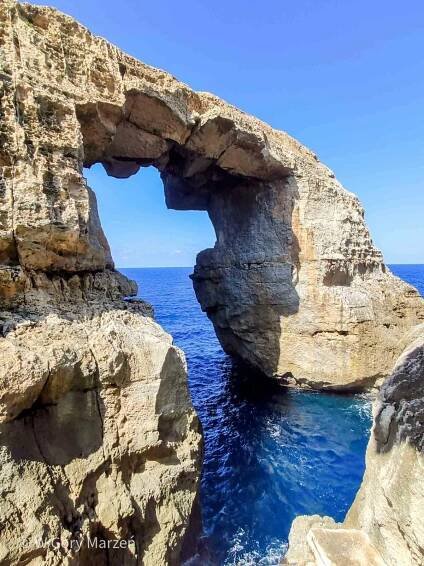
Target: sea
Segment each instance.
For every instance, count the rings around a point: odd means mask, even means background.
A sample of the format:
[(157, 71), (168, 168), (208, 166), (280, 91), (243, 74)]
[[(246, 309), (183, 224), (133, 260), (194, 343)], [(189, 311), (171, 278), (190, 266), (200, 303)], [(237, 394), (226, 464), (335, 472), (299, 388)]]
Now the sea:
[[(205, 440), (205, 451), (200, 493), (204, 545), (207, 549), (208, 562), (218, 566), (277, 565), (286, 550), (291, 522), (298, 515), (309, 514), (329, 515), (339, 522), (343, 519), (359, 487), (365, 467), (365, 452), (371, 425), (371, 399), (366, 395), (345, 395), (325, 393), (301, 392), (276, 386), (233, 360), (222, 351), (212, 325), (197, 303), (189, 276), (193, 268), (127, 268), (120, 271), (138, 283), (139, 296), (153, 305), (157, 321), (173, 336), (175, 344), (184, 351), (188, 362), (189, 385), (193, 403), (202, 423)], [(424, 295), (424, 265), (390, 265), (391, 272), (413, 285)]]

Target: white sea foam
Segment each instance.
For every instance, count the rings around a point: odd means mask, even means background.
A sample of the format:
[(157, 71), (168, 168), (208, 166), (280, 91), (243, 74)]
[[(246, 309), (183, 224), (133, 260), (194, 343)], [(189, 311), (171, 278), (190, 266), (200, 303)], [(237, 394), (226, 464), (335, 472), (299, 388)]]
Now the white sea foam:
[(278, 566), (287, 549), (287, 544), (282, 543), (281, 540), (275, 539), (270, 542), (264, 551), (258, 550), (260, 549), (245, 551), (248, 535), (241, 527), (237, 532), (233, 539), (233, 543), (228, 552), (228, 556), (225, 562), (225, 566)]

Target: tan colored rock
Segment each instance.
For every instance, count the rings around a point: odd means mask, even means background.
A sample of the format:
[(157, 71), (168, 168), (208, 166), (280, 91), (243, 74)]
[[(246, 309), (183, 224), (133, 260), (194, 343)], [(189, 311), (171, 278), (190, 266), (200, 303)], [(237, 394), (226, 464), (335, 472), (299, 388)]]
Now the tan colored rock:
[(309, 544), (313, 551), (316, 563), (321, 566), (386, 566), (379, 554), (370, 542), (366, 534), (360, 530), (352, 529), (342, 529), (312, 528), (308, 534), (308, 538)]
[[(298, 142), (208, 93), (196, 93), (167, 73), (142, 64), (56, 10), (4, 0), (0, 4), (0, 294), (2, 336), (0, 340), (1, 499), (0, 561), (5, 564), (134, 564), (174, 564), (178, 559), (198, 486), (200, 434), (188, 394), (183, 357), (142, 306), (120, 300), (136, 292), (134, 284), (115, 271), (110, 250), (99, 221), (95, 196), (84, 180), (83, 168), (100, 161), (111, 176), (128, 177), (149, 164), (160, 169), (167, 205), (172, 208), (208, 210), (218, 238), (214, 248), (200, 252), (192, 279), (199, 302), (211, 319), (223, 348), (289, 385), (318, 388), (357, 389), (371, 385), (388, 374), (401, 349), (405, 333), (423, 319), (423, 301), (413, 288), (390, 274), (371, 240), (358, 199), (344, 189), (313, 153)], [(415, 499), (403, 501), (402, 474), (395, 475), (394, 485), (376, 471), (380, 484), (369, 488), (388, 535), (379, 540), (366, 512), (351, 511), (349, 529), (361, 527), (386, 558), (390, 543), (406, 556), (419, 552)], [(420, 489), (421, 461), (415, 446), (404, 442), (410, 424), (410, 398), (405, 406), (405, 426), (398, 428), (390, 451), (376, 455), (375, 460), (414, 478), (411, 489)], [(94, 559), (85, 546), (72, 555), (65, 554), (73, 541), (84, 540), (91, 534), (110, 540), (133, 535), (137, 544), (123, 555), (100, 550)], [(407, 524), (404, 536), (392, 536), (393, 529), (379, 487), (394, 488), (395, 525)], [(399, 407), (388, 395), (379, 424), (390, 423)], [(62, 543), (55, 549), (45, 543), (56, 536)], [(402, 504), (414, 520), (410, 525), (402, 514)], [(367, 488), (374, 480), (366, 478), (362, 492), (368, 501)], [(375, 457), (369, 452), (371, 470)]]
[[(0, 444), (0, 483), (2, 494), (0, 504), (0, 563), (4, 565), (34, 564), (126, 564), (167, 565), (180, 563), (180, 553), (198, 488), (201, 437), (197, 418), (192, 407), (187, 385), (185, 360), (182, 353), (172, 345), (172, 340), (152, 319), (143, 305), (104, 304), (100, 307), (78, 311), (35, 316), (30, 320), (16, 320), (16, 327), (4, 329), (5, 337), (0, 339)], [(126, 547), (105, 549), (89, 547), (97, 539), (112, 542), (121, 538)]]
[[(123, 282), (112, 283), (115, 274), (108, 244), (100, 226), (95, 199), (83, 176), (83, 167), (101, 161), (110, 175), (126, 177), (151, 164), (161, 171), (169, 208), (208, 210), (217, 235), (215, 247), (199, 254), (193, 277), (197, 298), (213, 322), (223, 348), (289, 385), (326, 389), (361, 389), (386, 376), (399, 353), (399, 341), (405, 332), (423, 318), (423, 302), (414, 289), (390, 274), (370, 237), (358, 199), (344, 189), (312, 152), (283, 132), (277, 131), (208, 93), (196, 93), (169, 74), (140, 63), (56, 10), (4, 0), (0, 7), (0, 40), (2, 52), (0, 222), (0, 295), (7, 307), (37, 300), (40, 271), (46, 278), (67, 281), (72, 274), (84, 277), (107, 270), (110, 283), (116, 291)], [(43, 280), (43, 293), (52, 285)]]
[(315, 514), (310, 516), (298, 516), (293, 521), (289, 535), (289, 544), (288, 549), (281, 563), (282, 566), (316, 566), (316, 559), (312, 548), (308, 540), (308, 535), (312, 528), (337, 528), (337, 525), (333, 519), (329, 517), (322, 517)]
[[(298, 517), (293, 523), (289, 540), (289, 549), (283, 564), (332, 564), (343, 566), (347, 564), (384, 564), (388, 566), (421, 566), (424, 562), (424, 525), (423, 521), (424, 493), (424, 325), (420, 325), (412, 331), (409, 337), (412, 341), (400, 356), (391, 375), (382, 386), (374, 406), (374, 424), (366, 455), (366, 470), (362, 484), (343, 524), (331, 525), (326, 517)], [(353, 552), (354, 558), (346, 559), (346, 551)], [(366, 549), (366, 559), (357, 549)], [(322, 556), (327, 557), (324, 561), (320, 562)], [(337, 532), (333, 531), (335, 525)]]
[(366, 470), (362, 484), (345, 522), (348, 527), (359, 528), (366, 532), (389, 566), (402, 566), (419, 565), (424, 563), (424, 525), (423, 521), (424, 493), (424, 324), (412, 332), (413, 342), (408, 345), (398, 360), (392, 374), (383, 384), (374, 407), (374, 425), (366, 456)]

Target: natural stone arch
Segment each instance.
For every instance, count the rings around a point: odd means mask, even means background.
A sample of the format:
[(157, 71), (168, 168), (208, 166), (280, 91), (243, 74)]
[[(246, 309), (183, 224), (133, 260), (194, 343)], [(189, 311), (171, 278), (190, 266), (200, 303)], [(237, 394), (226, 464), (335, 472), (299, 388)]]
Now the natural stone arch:
[[(99, 161), (116, 177), (134, 173), (140, 165), (154, 164), (162, 173), (169, 207), (207, 209), (218, 233), (216, 246), (199, 254), (193, 280), (199, 301), (212, 320), (224, 348), (288, 383), (341, 388), (364, 386), (387, 373), (406, 333), (423, 316), (422, 301), (414, 289), (389, 274), (371, 241), (358, 200), (339, 185), (331, 172), (298, 142), (208, 94), (194, 92), (168, 74), (139, 63), (66, 16), (52, 10), (3, 0), (0, 5), (0, 382), (0, 484), (2, 488), (0, 554), (8, 563), (77, 563), (166, 565), (180, 563), (200, 476), (201, 435), (188, 392), (184, 357), (153, 319), (150, 307), (141, 301), (122, 301), (122, 297), (135, 293), (134, 285), (114, 270), (112, 258), (98, 218), (95, 197), (83, 178), (83, 166)], [(123, 554), (87, 553), (87, 545), (71, 558), (65, 551), (78, 533), (113, 540), (134, 536), (136, 548)], [(390, 389), (402, 372), (383, 391), (387, 404), (398, 399), (399, 390)], [(59, 548), (46, 546), (47, 537), (61, 542)], [(356, 529), (355, 508), (350, 519)]]
[(400, 347), (399, 342), (406, 329), (417, 323), (423, 306), (415, 290), (387, 272), (380, 252), (373, 246), (358, 199), (344, 189), (315, 155), (288, 135), (275, 130), (209, 94), (195, 92), (166, 73), (141, 64), (75, 22), (52, 10), (7, 2), (2, 4), (14, 24), (3, 28), (7, 73), (2, 96), (2, 146), (3, 184), (1, 248), (1, 292), (6, 306), (38, 300), (41, 291), (56, 297), (80, 299), (131, 294), (133, 287), (114, 270), (110, 251), (99, 222), (94, 196), (81, 175), (83, 167), (101, 161), (112, 176), (124, 177), (135, 173), (141, 166), (153, 164), (161, 171), (168, 207), (207, 210), (217, 233), (216, 247), (199, 254), (192, 280), (200, 303), (212, 321), (224, 349), (288, 384), (341, 389), (366, 387), (387, 374)]
[[(77, 105), (76, 111), (81, 127), (84, 149), (84, 166), (101, 161), (110, 176), (125, 177), (134, 174), (143, 166), (154, 165), (160, 172), (164, 185), (167, 207), (179, 210), (207, 210), (218, 238), (215, 247), (199, 254), (193, 280), (199, 302), (213, 321), (222, 344), (228, 352), (240, 355), (261, 369), (272, 375), (278, 362), (279, 346), (278, 342), (280, 318), (298, 312), (299, 299), (292, 279), (298, 268), (298, 243), (291, 226), (293, 208), (297, 192), (296, 185), (289, 180), (291, 168), (271, 155), (264, 136), (241, 127), (232, 119), (213, 112), (202, 120), (199, 116), (183, 126), (174, 109), (167, 106), (158, 98), (130, 92), (121, 108), (92, 103)], [(267, 352), (261, 359), (253, 352), (243, 353), (243, 340), (235, 340), (233, 329), (228, 327), (227, 317), (231, 307), (240, 308), (240, 303), (249, 305), (249, 309), (261, 310), (262, 326), (266, 325), (271, 331), (263, 341)], [(260, 336), (262, 330), (255, 321), (249, 332)], [(275, 277), (281, 279), (275, 287)], [(258, 287), (263, 285), (258, 298)]]

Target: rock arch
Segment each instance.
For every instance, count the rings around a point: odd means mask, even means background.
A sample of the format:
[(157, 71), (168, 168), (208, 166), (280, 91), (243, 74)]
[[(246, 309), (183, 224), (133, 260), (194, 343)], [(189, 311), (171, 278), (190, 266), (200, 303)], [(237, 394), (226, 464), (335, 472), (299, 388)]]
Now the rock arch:
[(387, 271), (380, 252), (374, 247), (364, 220), (364, 212), (356, 197), (344, 189), (313, 153), (285, 133), (277, 131), (210, 94), (195, 92), (168, 74), (138, 62), (71, 19), (51, 9), (17, 5), (10, 1), (2, 3), (2, 41), (5, 57), (1, 103), (2, 115), (0, 161), (2, 165), (0, 255), (0, 294), (6, 307), (38, 301), (41, 295), (82, 301), (100, 296), (120, 296), (134, 293), (133, 285), (115, 271), (107, 241), (101, 229), (94, 196), (83, 178), (82, 167), (101, 161), (111, 176), (126, 177), (148, 164), (160, 169), (169, 208), (207, 210), (217, 233), (215, 248), (199, 253), (192, 280), (199, 302), (211, 319), (224, 349), (243, 358), (270, 376), (278, 376), (286, 384), (318, 388), (359, 389), (387, 374), (399, 350), (401, 336), (422, 317), (422, 304), (416, 292)]
[[(0, 561), (11, 563), (72, 563), (168, 565), (180, 563), (200, 476), (201, 434), (188, 392), (184, 357), (153, 319), (150, 307), (141, 301), (122, 301), (123, 297), (137, 293), (133, 284), (116, 271), (98, 216), (95, 196), (83, 178), (83, 167), (99, 161), (116, 177), (132, 175), (142, 166), (152, 164), (161, 171), (168, 207), (208, 210), (218, 238), (214, 248), (200, 252), (192, 279), (200, 303), (211, 319), (224, 348), (287, 384), (321, 388), (361, 388), (389, 372), (407, 330), (423, 318), (423, 303), (414, 289), (391, 275), (370, 238), (357, 197), (347, 192), (314, 154), (286, 134), (273, 129), (207, 93), (197, 93), (164, 72), (142, 64), (56, 10), (4, 0), (0, 4), (0, 470), (1, 503)], [(68, 552), (71, 542), (95, 535), (107, 540), (132, 539), (136, 544), (123, 553), (88, 553), (87, 543), (74, 556)]]

